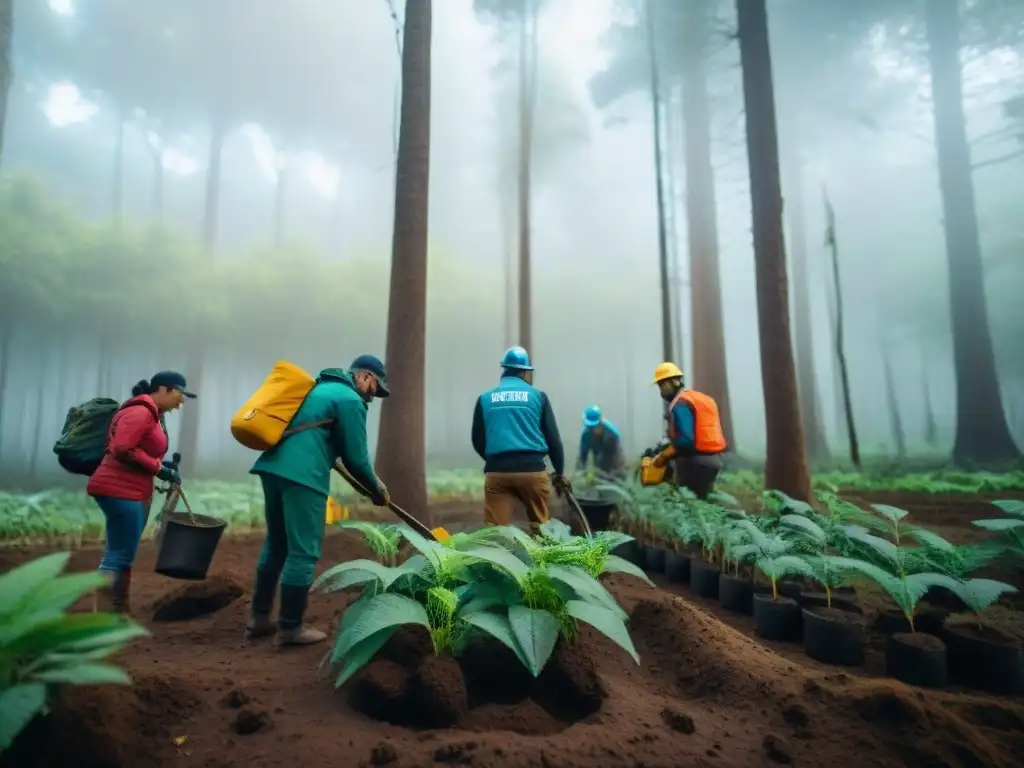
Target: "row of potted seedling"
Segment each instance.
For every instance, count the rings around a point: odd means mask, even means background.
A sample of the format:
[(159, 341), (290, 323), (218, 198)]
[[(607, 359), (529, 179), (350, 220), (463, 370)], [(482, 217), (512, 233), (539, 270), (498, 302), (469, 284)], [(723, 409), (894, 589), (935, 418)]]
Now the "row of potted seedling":
[[(755, 634), (767, 640), (802, 641), (807, 655), (824, 663), (853, 667), (863, 663), (869, 633), (852, 585), (864, 581), (877, 583), (899, 608), (899, 614), (883, 615), (874, 628), (886, 635), (886, 671), (889, 676), (922, 687), (943, 687), (951, 681), (992, 692), (1024, 693), (1024, 654), (1020, 643), (983, 623), (981, 613), (1014, 586), (973, 575), (998, 560), (1024, 557), (1024, 501), (993, 502), (1010, 517), (975, 521), (973, 525), (1002, 534), (1003, 541), (955, 545), (932, 531), (908, 522), (906, 511), (880, 503), (867, 512), (830, 494), (820, 494), (824, 512), (775, 492), (765, 494), (762, 514), (748, 515), (731, 496), (718, 495), (709, 503), (662, 489), (651, 493), (633, 488), (621, 499), (618, 525), (649, 544), (629, 542), (618, 553), (652, 573), (664, 573), (669, 581), (688, 584), (695, 595), (717, 600), (728, 610), (753, 616)], [(916, 610), (924, 597), (956, 602), (968, 614), (954, 621)]]

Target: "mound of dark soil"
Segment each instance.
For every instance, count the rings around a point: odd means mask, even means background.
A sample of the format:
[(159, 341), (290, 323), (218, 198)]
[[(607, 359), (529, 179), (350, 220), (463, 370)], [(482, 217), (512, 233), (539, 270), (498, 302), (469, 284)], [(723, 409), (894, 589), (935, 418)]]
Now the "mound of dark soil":
[(199, 700), (187, 683), (181, 678), (136, 678), (133, 687), (110, 685), (105, 686), (67, 687), (61, 690), (50, 713), (33, 721), (15, 740), (11, 747), (0, 758), (0, 768), (54, 768), (58, 766), (74, 766), (78, 768), (119, 768), (156, 764), (155, 754), (172, 749), (172, 739), (179, 735), (176, 727), (186, 719)]
[(185, 621), (208, 615), (225, 608), (244, 594), (244, 589), (231, 575), (217, 574), (201, 582), (188, 583), (165, 594), (154, 603), (152, 621), (161, 622)]
[(457, 660), (433, 655), (426, 632), (418, 628), (398, 633), (350, 686), (349, 703), (356, 709), (373, 718), (415, 729), (459, 726), (469, 730), (510, 730), (525, 734), (554, 734), (598, 711), (606, 695), (589, 654), (581, 646), (569, 646), (560, 641), (543, 673), (535, 680), (506, 646), (494, 640), (475, 643)]

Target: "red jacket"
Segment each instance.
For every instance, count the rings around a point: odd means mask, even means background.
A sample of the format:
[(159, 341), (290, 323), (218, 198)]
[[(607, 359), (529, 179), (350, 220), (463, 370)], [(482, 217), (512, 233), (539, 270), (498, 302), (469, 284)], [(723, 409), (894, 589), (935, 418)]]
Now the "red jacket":
[(147, 501), (152, 497), (154, 488), (154, 477), (162, 469), (162, 460), (169, 447), (168, 439), (160, 423), (158, 409), (149, 395), (141, 395), (127, 400), (113, 417), (107, 439), (106, 452), (99, 466), (88, 482), (87, 493), (92, 496), (106, 496), (135, 501)]

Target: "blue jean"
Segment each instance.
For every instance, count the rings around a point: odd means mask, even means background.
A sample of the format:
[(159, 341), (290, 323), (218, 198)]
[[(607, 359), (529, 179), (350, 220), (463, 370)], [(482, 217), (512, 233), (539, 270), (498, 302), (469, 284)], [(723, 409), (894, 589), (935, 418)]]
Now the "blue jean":
[(99, 567), (100, 572), (119, 573), (129, 571), (132, 567), (146, 522), (145, 506), (143, 502), (104, 496), (94, 496), (95, 500), (105, 517), (105, 551)]

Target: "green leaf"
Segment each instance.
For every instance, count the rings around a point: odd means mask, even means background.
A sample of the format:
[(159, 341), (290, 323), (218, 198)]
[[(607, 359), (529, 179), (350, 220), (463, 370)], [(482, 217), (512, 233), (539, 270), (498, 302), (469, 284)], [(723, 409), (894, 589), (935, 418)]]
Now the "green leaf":
[(391, 567), (370, 559), (356, 559), (335, 566), (327, 570), (313, 583), (310, 590), (321, 593), (328, 593), (341, 590), (354, 585), (376, 580), (386, 589), (404, 572), (398, 567)]
[(1020, 500), (996, 500), (991, 503), (1006, 514), (1022, 518), (1024, 518), (1024, 501)]
[[(335, 682), (335, 688), (340, 687), (372, 659), (397, 631), (400, 628), (396, 625), (381, 630), (358, 642), (343, 655), (343, 667)], [(339, 634), (339, 642), (342, 636)]]
[(604, 572), (609, 573), (621, 573), (633, 576), (644, 581), (653, 587), (654, 584), (644, 571), (631, 562), (621, 557), (609, 554), (605, 559)]
[(0, 755), (4, 752), (21, 732), (46, 705), (47, 690), (45, 684), (31, 683), (16, 685), (0, 692)]
[(41, 557), (14, 569), (0, 577), (0, 616), (6, 616), (14, 612), (25, 598), (44, 585), (58, 578), (65, 568), (70, 557), (70, 553), (60, 552)]
[(149, 632), (142, 627), (132, 622), (122, 622), (120, 627), (106, 631), (101, 631), (81, 640), (63, 643), (59, 647), (61, 653), (84, 653), (114, 647), (120, 647), (133, 640), (143, 637), (149, 636)]
[[(66, 615), (36, 626), (29, 631), (19, 635), (15, 639), (6, 644), (5, 651), (13, 655), (29, 653), (39, 654), (60, 649), (65, 650), (62, 646), (84, 642), (111, 631), (124, 629), (134, 625), (119, 615), (107, 613), (77, 613)], [(6, 632), (8, 628), (4, 627), (2, 631)]]
[(478, 547), (461, 552), (466, 556), (478, 560), (489, 563), (506, 571), (518, 580), (525, 576), (528, 570), (528, 566), (514, 554), (502, 548), (496, 547)]
[(968, 607), (972, 612), (979, 613), (998, 601), (1002, 595), (1016, 593), (1016, 587), (1006, 583), (988, 579), (970, 579), (960, 583), (952, 590)]
[(530, 663), (515, 636), (507, 612), (501, 614), (483, 611), (470, 614), (463, 617), (465, 624), (477, 629), (498, 640), (513, 651), (526, 669), (530, 670)]
[(570, 616), (577, 620), (587, 623), (622, 648), (639, 664), (640, 660), (624, 622), (613, 613), (605, 608), (581, 601), (567, 601), (566, 608)]
[(518, 590), (502, 583), (494, 583), (478, 582), (472, 585), (473, 589), (468, 592), (468, 598), (464, 600), (460, 598), (458, 615), (463, 616), (481, 611), (485, 611), (500, 606), (506, 606), (519, 603), (518, 596)]
[(1004, 518), (996, 519), (984, 519), (971, 521), (973, 525), (993, 532), (1003, 532), (1024, 529), (1024, 520)]
[(521, 605), (516, 605), (509, 608), (508, 617), (513, 633), (522, 650), (527, 663), (527, 668), (534, 677), (538, 676), (549, 659), (559, 635), (560, 625), (556, 617), (546, 610), (536, 609)]
[(372, 635), (384, 629), (410, 624), (420, 625), (429, 630), (429, 620), (426, 611), (419, 602), (403, 595), (391, 593), (386, 593), (367, 598), (361, 598), (367, 602), (360, 610), (357, 617), (350, 626), (341, 632), (335, 652), (337, 658), (342, 658), (357, 644)]
[(914, 527), (905, 532), (907, 535), (927, 548), (950, 554), (956, 550), (956, 546), (943, 537), (927, 529)]
[(104, 684), (131, 684), (131, 678), (120, 668), (113, 665), (100, 663), (85, 663), (78, 665), (39, 672), (33, 676), (36, 681), (52, 684), (59, 683), (81, 685)]
[(624, 620), (627, 616), (626, 612), (620, 607), (615, 599), (608, 590), (588, 573), (578, 566), (562, 565), (552, 565), (547, 568), (548, 574), (553, 580), (559, 581), (571, 588), (577, 598), (600, 605), (614, 612)]
[(419, 553), (425, 557), (436, 570), (440, 570), (441, 562), (447, 555), (450, 550), (443, 545), (435, 541), (430, 541), (414, 530), (410, 527), (404, 525), (397, 527), (401, 534)]
[(871, 504), (872, 508), (881, 515), (893, 523), (897, 523), (903, 519), (908, 515), (907, 511), (890, 505), (882, 504)]
[(827, 536), (823, 528), (816, 522), (812, 518), (796, 514), (788, 514), (780, 517), (779, 521), (779, 525), (809, 539), (820, 545), (824, 546), (827, 542)]

